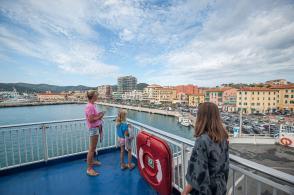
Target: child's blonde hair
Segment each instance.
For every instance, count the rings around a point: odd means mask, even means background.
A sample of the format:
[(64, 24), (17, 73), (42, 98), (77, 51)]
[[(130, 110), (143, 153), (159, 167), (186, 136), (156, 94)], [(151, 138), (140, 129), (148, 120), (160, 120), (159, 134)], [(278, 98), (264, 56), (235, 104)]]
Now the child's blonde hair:
[(117, 118), (116, 119), (116, 123), (117, 125), (125, 121), (126, 121), (126, 119), (127, 111), (122, 109), (121, 109), (118, 114)]

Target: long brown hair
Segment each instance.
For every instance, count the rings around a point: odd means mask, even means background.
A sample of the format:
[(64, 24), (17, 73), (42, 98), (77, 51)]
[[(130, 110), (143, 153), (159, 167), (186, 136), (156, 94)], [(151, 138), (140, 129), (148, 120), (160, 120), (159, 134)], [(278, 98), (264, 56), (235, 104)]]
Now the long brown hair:
[(117, 117), (116, 120), (116, 125), (120, 125), (119, 124), (126, 121), (126, 119), (127, 111), (123, 109), (121, 109), (121, 111), (120, 109)]
[(217, 105), (213, 103), (209, 102), (205, 102), (201, 104), (200, 104), (198, 108), (197, 118), (195, 128), (195, 137), (198, 137), (205, 133), (207, 133), (210, 138), (216, 143), (219, 143), (228, 138), (228, 135), (223, 124), (222, 123)]

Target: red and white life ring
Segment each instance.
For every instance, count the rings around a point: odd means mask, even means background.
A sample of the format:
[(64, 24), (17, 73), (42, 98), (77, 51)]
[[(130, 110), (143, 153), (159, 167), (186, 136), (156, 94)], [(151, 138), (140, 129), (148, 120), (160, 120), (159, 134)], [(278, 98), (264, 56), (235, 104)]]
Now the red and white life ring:
[[(156, 178), (158, 183), (160, 183), (162, 180), (163, 176), (161, 164), (159, 159), (157, 159), (155, 160), (156, 164), (155, 162), (157, 169)], [(145, 170), (145, 166), (143, 158), (144, 154), (144, 152), (142, 148), (143, 147), (140, 147), (139, 152), (139, 162), (141, 166), (143, 171)]]

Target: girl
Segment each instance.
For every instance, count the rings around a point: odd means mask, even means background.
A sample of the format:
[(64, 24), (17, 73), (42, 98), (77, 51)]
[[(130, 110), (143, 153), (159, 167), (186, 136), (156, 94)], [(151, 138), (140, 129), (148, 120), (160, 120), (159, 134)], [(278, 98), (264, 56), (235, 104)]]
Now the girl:
[(226, 186), (228, 177), (229, 169), (229, 160), (228, 145), (227, 141), (228, 137), (227, 133), (221, 121), (221, 120), (218, 108), (215, 104), (209, 102), (205, 102), (200, 105), (197, 115), (197, 119), (195, 127), (195, 135), (196, 139), (195, 143), (189, 163), (186, 178), (188, 184), (185, 187), (181, 195), (191, 194), (204, 195), (226, 195)]
[(104, 115), (103, 111), (102, 113), (97, 111), (94, 103), (97, 101), (97, 93), (94, 91), (89, 91), (91, 92), (87, 92), (88, 103), (86, 106), (85, 110), (86, 120), (87, 126), (89, 130), (90, 141), (89, 146), (89, 150), (87, 156), (87, 165), (88, 163), (87, 174), (90, 176), (96, 176), (100, 174), (93, 169), (93, 165), (101, 165), (101, 162), (97, 161), (94, 160), (94, 153), (97, 145), (98, 139), (98, 130), (100, 134), (101, 137), (102, 131), (102, 119)]
[[(126, 116), (127, 112), (124, 110), (120, 110), (117, 117), (116, 122), (117, 133), (118, 137), (118, 141), (120, 145), (120, 165), (122, 170), (129, 168), (130, 170), (134, 168), (136, 164), (132, 163), (131, 162), (132, 158), (131, 147), (132, 136), (130, 135), (131, 131), (130, 133), (132, 127), (126, 123)], [(128, 151), (128, 163), (127, 166), (124, 162), (124, 153), (125, 147)]]

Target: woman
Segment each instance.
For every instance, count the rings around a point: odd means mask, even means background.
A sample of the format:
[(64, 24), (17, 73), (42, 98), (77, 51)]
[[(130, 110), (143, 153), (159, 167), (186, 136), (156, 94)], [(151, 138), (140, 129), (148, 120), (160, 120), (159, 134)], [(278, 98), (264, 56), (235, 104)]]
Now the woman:
[(87, 92), (88, 103), (86, 106), (85, 111), (87, 126), (89, 130), (90, 141), (89, 146), (89, 150), (87, 156), (87, 165), (88, 163), (87, 174), (90, 176), (96, 176), (100, 174), (94, 170), (93, 167), (95, 165), (101, 165), (101, 162), (97, 161), (94, 160), (94, 153), (97, 145), (98, 139), (98, 130), (100, 133), (100, 137), (102, 133), (102, 119), (104, 115), (104, 113), (102, 112), (98, 112), (96, 109), (95, 105), (95, 101), (97, 101), (97, 93), (94, 91), (89, 91), (91, 92)]
[(221, 120), (220, 115), (218, 108), (214, 103), (206, 102), (199, 105), (199, 106), (195, 128), (195, 134), (196, 140), (189, 163), (187, 172), (186, 176), (187, 184), (183, 190), (182, 195), (190, 194), (201, 195), (226, 195), (226, 186), (228, 177), (229, 169), (229, 160), (228, 145), (227, 138), (228, 140), (228, 135), (223, 125)]

